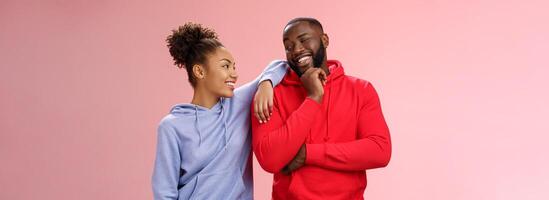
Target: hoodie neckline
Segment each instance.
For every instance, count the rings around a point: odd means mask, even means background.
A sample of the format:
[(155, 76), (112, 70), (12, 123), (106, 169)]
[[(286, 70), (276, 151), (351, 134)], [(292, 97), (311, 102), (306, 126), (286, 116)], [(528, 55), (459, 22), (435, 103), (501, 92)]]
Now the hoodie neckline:
[[(226, 145), (228, 142), (228, 136), (227, 125), (226, 121), (223, 116), (224, 115), (223, 110), (223, 106), (225, 99), (221, 98), (212, 108), (208, 108), (198, 105), (190, 103), (183, 103), (175, 105), (170, 112), (175, 115), (180, 115), (188, 117), (193, 116), (195, 120), (194, 121), (194, 126), (199, 139), (198, 144), (200, 148), (202, 141), (202, 137), (200, 119), (202, 117), (206, 117), (214, 115), (218, 115), (223, 118), (223, 130), (224, 128), (223, 137)], [(198, 114), (202, 112), (204, 114)]]
[(224, 100), (222, 97), (212, 108), (209, 108), (202, 106), (190, 103), (181, 103), (176, 105), (172, 108), (171, 113), (184, 114), (189, 114), (194, 115), (194, 112), (196, 112), (213, 113), (211, 112), (217, 113), (221, 111)]

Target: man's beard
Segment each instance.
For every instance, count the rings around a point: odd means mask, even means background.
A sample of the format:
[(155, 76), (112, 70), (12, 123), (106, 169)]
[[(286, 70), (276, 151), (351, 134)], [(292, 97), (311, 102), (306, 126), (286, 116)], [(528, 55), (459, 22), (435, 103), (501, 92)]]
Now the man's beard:
[[(326, 56), (326, 51), (323, 44), (321, 42), (320, 45), (319, 49), (315, 52), (314, 51), (313, 62), (313, 67), (316, 68), (320, 68), (324, 60), (325, 54)], [(292, 70), (300, 77), (302, 76), (304, 72), (301, 71), (299, 67), (294, 64), (290, 62), (288, 62), (289, 65)]]

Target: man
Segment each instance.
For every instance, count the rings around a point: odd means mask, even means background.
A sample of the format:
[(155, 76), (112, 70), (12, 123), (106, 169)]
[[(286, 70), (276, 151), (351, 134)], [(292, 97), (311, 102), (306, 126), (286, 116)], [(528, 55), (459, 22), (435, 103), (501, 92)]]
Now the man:
[[(328, 35), (323, 32), (322, 25), (314, 18), (296, 18), (287, 23), (283, 33), (283, 39), (288, 64), (291, 68), (282, 81), (274, 90), (274, 98), (272, 114), (268, 123), (252, 117), (252, 140), (253, 150), (262, 168), (274, 175), (272, 199), (362, 199), (366, 185), (366, 169), (385, 167), (388, 163), (391, 155), (391, 145), (389, 131), (382, 113), (377, 93), (368, 81), (345, 75), (341, 63), (335, 60), (327, 60), (326, 49), (329, 44)], [(252, 113), (261, 116), (267, 111), (252, 109)]]

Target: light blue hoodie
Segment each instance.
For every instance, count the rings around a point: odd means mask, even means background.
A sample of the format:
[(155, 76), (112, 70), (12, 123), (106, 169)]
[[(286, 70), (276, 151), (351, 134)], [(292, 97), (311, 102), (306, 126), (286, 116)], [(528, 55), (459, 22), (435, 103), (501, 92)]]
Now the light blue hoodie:
[(264, 80), (271, 80), (273, 87), (281, 81), (287, 71), (287, 64), (282, 61), (273, 61), (256, 80), (235, 89), (233, 98), (223, 98), (210, 109), (192, 104), (181, 104), (174, 106), (169, 114), (161, 120), (158, 129), (157, 150), (154, 170), (152, 178), (153, 193), (156, 200), (175, 199), (253, 199), (253, 194), (251, 140), (250, 111), (250, 104), (260, 82)]

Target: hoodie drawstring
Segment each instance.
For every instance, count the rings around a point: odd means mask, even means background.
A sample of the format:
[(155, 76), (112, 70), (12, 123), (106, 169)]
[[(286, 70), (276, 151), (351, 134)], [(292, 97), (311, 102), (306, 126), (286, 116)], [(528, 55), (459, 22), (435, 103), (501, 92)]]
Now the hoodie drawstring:
[[(228, 140), (227, 133), (228, 133), (227, 129), (227, 125), (226, 120), (224, 116), (224, 98), (221, 98), (221, 117), (223, 121), (224, 130), (224, 134), (223, 137), (224, 135), (225, 144), (229, 143), (228, 142)], [(229, 145), (225, 145), (226, 148)]]
[(201, 139), (201, 134), (199, 124), (200, 126), (199, 122), (198, 109), (196, 105), (194, 106), (195, 110), (195, 127), (196, 127), (199, 138), (199, 145), (198, 145), (200, 148), (202, 137)]
[(331, 98), (331, 93), (332, 93), (331, 89), (332, 85), (331, 83), (326, 83), (330, 85), (328, 85), (328, 100), (327, 104), (326, 121), (327, 119), (326, 126), (326, 133), (324, 139), (325, 143), (326, 142), (330, 139), (329, 134), (329, 118), (330, 114), (329, 114)]
[[(194, 105), (195, 115), (195, 127), (198, 134), (199, 141), (198, 145), (200, 148), (202, 140), (202, 136), (200, 128), (200, 124), (199, 115), (198, 106)], [(228, 142), (228, 138), (227, 134), (228, 134), (227, 124), (226, 120), (223, 115), (224, 115), (224, 110), (223, 103), (224, 99), (221, 99), (221, 117), (223, 121), (223, 125), (224, 131), (223, 135), (225, 143), (226, 145)]]

